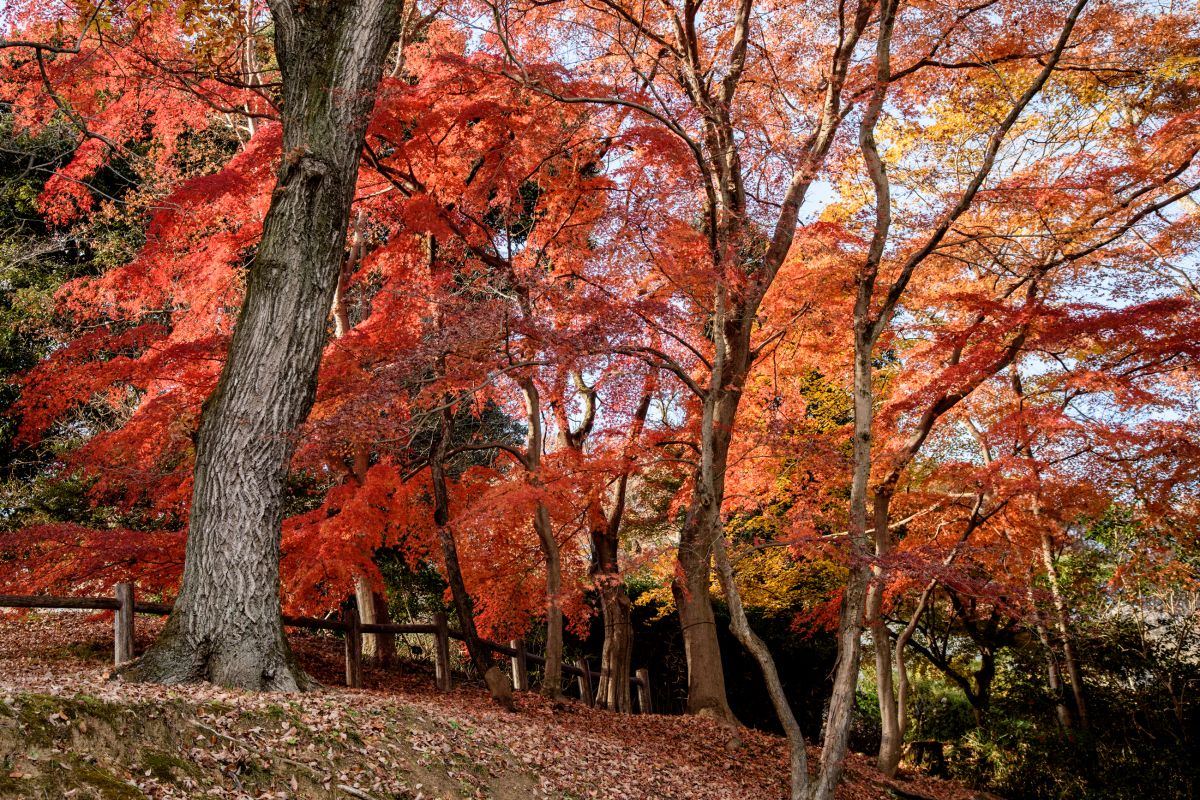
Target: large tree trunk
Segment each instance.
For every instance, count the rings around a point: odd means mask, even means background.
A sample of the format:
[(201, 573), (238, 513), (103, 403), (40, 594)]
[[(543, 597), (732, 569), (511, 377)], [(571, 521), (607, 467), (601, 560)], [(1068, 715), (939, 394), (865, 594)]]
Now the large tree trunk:
[(630, 676), (632, 668), (633, 629), (632, 622), (632, 605), (619, 572), (606, 572), (595, 575), (595, 581), (600, 597), (604, 636), (601, 661), (601, 676), (596, 701), (598, 706), (615, 712), (628, 713), (632, 711)]
[[(679, 571), (672, 585), (674, 599), (678, 610), (683, 637), (688, 675), (688, 713), (708, 716), (733, 721), (733, 716), (726, 697), (723, 668), (710, 592), (712, 561), (712, 539), (705, 529), (711, 529), (713, 512), (708, 508), (696, 509), (696, 522), (691, 522), (693, 514), (689, 510), (688, 522), (681, 533), (678, 556)], [(712, 503), (711, 498), (705, 498), (703, 502)]]
[[(726, 721), (735, 721), (726, 696), (723, 668), (710, 592), (713, 549), (718, 536), (722, 536), (721, 517), (725, 469), (740, 392), (726, 387), (723, 391), (713, 386), (704, 401), (701, 431), (701, 462), (693, 477), (694, 489), (681, 532), (677, 558), (679, 568), (671, 588), (679, 613), (688, 671), (688, 713), (714, 717)], [(744, 376), (744, 370), (734, 374)]]
[(193, 497), (182, 586), (173, 612), (158, 642), (126, 672), (131, 678), (168, 683), (207, 680), (223, 685), (266, 690), (296, 690), (310, 683), (295, 664), (282, 630), (279, 594), (279, 555), (285, 483), (298, 426), (305, 420), (314, 399), (317, 370), (326, 336), (326, 322), (339, 273), (364, 134), (385, 59), (399, 27), (401, 0), (352, 0), (298, 4), (277, 0), (271, 3), (277, 55), (282, 74), (283, 159), (260, 242), (247, 277), (246, 294), (220, 381), (204, 407), (198, 436)]

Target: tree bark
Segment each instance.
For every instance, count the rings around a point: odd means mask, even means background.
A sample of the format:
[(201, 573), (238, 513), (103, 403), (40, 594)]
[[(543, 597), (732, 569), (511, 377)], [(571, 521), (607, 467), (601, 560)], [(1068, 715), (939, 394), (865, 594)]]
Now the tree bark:
[(535, 510), (534, 524), (546, 564), (547, 637), (544, 655), (546, 660), (543, 678), (542, 693), (553, 700), (562, 698), (563, 620), (561, 590), (561, 562), (560, 549), (555, 537), (549, 513), (544, 504), (539, 503)]
[[(386, 602), (380, 594), (373, 591), (365, 575), (357, 575), (354, 579), (356, 604), (359, 612), (360, 621), (364, 624), (390, 623)], [(393, 634), (362, 633), (362, 643), (361, 652), (363, 657), (382, 666), (390, 665), (395, 655), (395, 638)]]
[(1046, 653), (1048, 687), (1054, 699), (1056, 718), (1062, 730), (1070, 730), (1073, 726), (1070, 711), (1063, 701), (1063, 686), (1054, 646), (1047, 627), (1042, 610), (1038, 607), (1034, 592), (1034, 577), (1031, 569), (1027, 581), (1027, 595), (1034, 618), (1035, 632)]
[(872, 581), (868, 591), (866, 606), (866, 617), (869, 622), (875, 653), (878, 701), (881, 718), (881, 739), (877, 762), (878, 769), (890, 778), (895, 775), (900, 759), (905, 731), (902, 724), (893, 668), (891, 635), (883, 616), (883, 604), (886, 579), (881, 564), (890, 551), (889, 514), (891, 495), (885, 487), (874, 493), (873, 516), (873, 535), (875, 547), (876, 562), (872, 569)]
[(788, 701), (773, 658), (766, 644), (751, 629), (725, 548), (724, 536), (717, 540), (714, 550), (720, 584), (728, 602), (731, 620), (731, 630), (739, 641), (756, 660), (760, 666), (774, 709), (787, 737), (789, 748), (790, 782), (790, 800), (802, 800), (809, 791), (806, 744), (803, 734)]
[(1041, 552), (1049, 583), (1054, 614), (1054, 622), (1060, 639), (1063, 655), (1063, 661), (1072, 695), (1076, 719), (1080, 728), (1086, 731), (1088, 727), (1088, 717), (1079, 662), (1070, 628), (1069, 614), (1062, 592), (1057, 568), (1054, 561), (1052, 540), (1048, 533), (1043, 532), (1041, 542)]
[[(604, 633), (601, 664), (601, 675), (597, 701), (600, 706), (616, 712), (629, 713), (632, 709), (630, 678), (633, 645), (632, 604), (626, 591), (619, 564), (620, 533), (626, 505), (629, 478), (632, 470), (632, 460), (627, 453), (618, 482), (611, 512), (606, 518), (601, 509), (591, 517), (599, 522), (592, 530), (593, 579), (600, 596)], [(640, 439), (652, 397), (647, 391), (636, 410), (627, 445), (631, 447)]]
[(182, 585), (172, 613), (157, 643), (125, 673), (129, 678), (166, 683), (206, 680), (223, 685), (265, 690), (297, 690), (311, 684), (295, 663), (283, 633), (279, 594), (279, 555), (285, 483), (297, 427), (305, 420), (314, 399), (317, 371), (326, 336), (326, 322), (339, 274), (365, 130), (387, 53), (398, 32), (402, 0), (353, 0), (297, 4), (276, 0), (271, 5), (282, 84), (283, 159), (253, 264), (248, 273), (245, 297), (218, 386), (205, 404), (198, 435), (193, 498)]
[[(694, 483), (693, 495), (681, 530), (677, 559), (679, 569), (671, 587), (679, 614), (688, 671), (688, 713), (712, 717), (731, 722), (736, 721), (727, 700), (722, 662), (710, 593), (713, 548), (722, 531), (720, 515), (724, 492), (724, 477), (733, 425), (740, 396), (740, 378), (744, 379), (744, 370), (731, 370), (733, 387), (711, 388), (704, 399), (701, 432), (701, 462), (693, 477)], [(737, 348), (743, 361), (749, 356), (748, 334), (744, 346)]]
[[(604, 633), (599, 682), (595, 698), (598, 706), (621, 713), (629, 713), (632, 709), (631, 673), (633, 640), (632, 605), (625, 588), (619, 563), (620, 535), (626, 505), (628, 484), (635, 463), (630, 451), (640, 439), (653, 395), (648, 384), (634, 415), (626, 443), (626, 450), (610, 512), (606, 514), (601, 493), (595, 492), (590, 499), (586, 517), (590, 520), (592, 555), (590, 571), (600, 602)], [(560, 446), (582, 456), (584, 445), (593, 428), (597, 405), (596, 389), (585, 384), (577, 371), (572, 377), (584, 401), (583, 417), (577, 428), (572, 429), (564, 401), (554, 405), (558, 416)]]
[(453, 412), (448, 403), (443, 410), (431, 446), (429, 461), (434, 500), (434, 518), (439, 543), (444, 559), (447, 579), (469, 656), (478, 673), (483, 677), (494, 701), (508, 711), (514, 710), (512, 685), (510, 679), (494, 665), (480, 642), (474, 620), (473, 605), (462, 574), (455, 537), (450, 523), (449, 500), (445, 470), (446, 453), (453, 429)]
[(840, 609), (837, 639), (838, 656), (831, 699), (824, 730), (820, 776), (810, 792), (812, 800), (830, 800), (843, 773), (855, 702), (861, 654), (861, 640), (868, 588), (871, 581), (867, 512), (871, 461), (873, 410), (873, 378), (872, 355), (875, 340), (869, 326), (870, 293), (860, 287), (855, 313), (855, 327), (853, 462), (849, 520), (850, 570)]
[[(562, 699), (563, 620), (561, 590), (561, 556), (548, 508), (540, 500), (536, 505), (533, 522), (546, 565), (546, 603), (547, 637), (544, 656), (545, 661), (541, 693), (552, 699)], [(518, 380), (525, 403), (527, 431), (524, 465), (531, 481), (536, 486), (541, 486), (540, 470), (544, 445), (539, 391), (532, 377), (526, 376)]]
[(595, 581), (600, 596), (604, 635), (601, 663), (601, 675), (596, 700), (598, 706), (620, 713), (630, 713), (632, 708), (630, 676), (632, 668), (633, 629), (632, 622), (632, 605), (619, 572), (598, 572)]

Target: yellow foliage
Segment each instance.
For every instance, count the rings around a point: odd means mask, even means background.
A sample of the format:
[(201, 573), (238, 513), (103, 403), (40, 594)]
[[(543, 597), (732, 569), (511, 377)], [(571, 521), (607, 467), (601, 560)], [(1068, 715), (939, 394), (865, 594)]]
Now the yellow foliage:
[[(735, 577), (744, 607), (768, 616), (789, 613), (814, 606), (824, 601), (845, 581), (846, 575), (844, 568), (825, 560), (795, 560), (786, 548), (774, 547), (761, 550), (749, 551), (739, 556), (734, 556)], [(724, 597), (715, 579), (711, 588), (714, 596)]]
[[(825, 560), (795, 560), (786, 548), (773, 547), (768, 549), (747, 551), (740, 555), (730, 554), (734, 561), (735, 575), (743, 604), (748, 611), (770, 616), (795, 612), (824, 602), (847, 580), (844, 567)], [(654, 580), (652, 586), (643, 590), (635, 601), (635, 605), (658, 608), (653, 620), (659, 620), (676, 610), (670, 582), (676, 569), (673, 554), (665, 551), (657, 561), (647, 567)], [(725, 599), (715, 575), (711, 587), (713, 598)]]

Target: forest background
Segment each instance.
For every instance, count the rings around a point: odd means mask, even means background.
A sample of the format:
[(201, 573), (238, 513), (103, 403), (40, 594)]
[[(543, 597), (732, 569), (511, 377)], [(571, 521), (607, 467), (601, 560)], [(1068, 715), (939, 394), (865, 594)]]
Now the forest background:
[[(818, 788), (837, 777), (837, 743), (876, 754), (885, 773), (907, 761), (1015, 797), (1191, 797), (1195, 790), (1200, 637), (1196, 579), (1198, 225), (1197, 13), (1159, 3), (717, 3), (604, 3), (402, 3), (366, 130), (333, 300), (313, 334), (324, 341), (312, 410), (291, 441), (278, 564), (285, 612), (327, 614), (354, 596), (366, 617), (425, 622), (438, 610), (494, 639), (526, 637), (548, 653), (547, 691), (563, 691), (555, 663), (584, 654), (602, 663), (601, 704), (628, 712), (630, 667), (650, 666), (660, 707), (783, 731), (793, 742), (826, 741)], [(274, 10), (257, 3), (178, 1), (5, 3), (0, 57), (0, 368), (7, 380), (0, 396), (0, 591), (93, 593), (128, 579), (149, 595), (174, 598), (183, 575), (200, 414), (217, 384), (276, 185), (306, 154), (284, 146)], [(471, 652), (463, 667), (486, 673), (485, 658)]]

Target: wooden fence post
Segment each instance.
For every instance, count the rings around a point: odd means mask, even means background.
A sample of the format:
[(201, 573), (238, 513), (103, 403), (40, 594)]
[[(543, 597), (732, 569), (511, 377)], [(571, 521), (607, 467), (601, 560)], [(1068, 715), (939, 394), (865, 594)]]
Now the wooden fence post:
[(357, 604), (343, 607), (342, 612), (342, 620), (346, 625), (345, 635), (346, 685), (350, 688), (362, 688), (361, 670), (362, 640)]
[(648, 669), (642, 668), (635, 672), (638, 683), (637, 691), (640, 713), (645, 714), (653, 713), (652, 706)]
[(134, 656), (134, 588), (132, 583), (123, 582), (114, 585), (114, 592), (115, 598), (120, 605), (114, 612), (114, 662), (117, 666), (132, 660)]
[(516, 650), (517, 654), (511, 657), (511, 666), (514, 689), (518, 691), (529, 691), (529, 685), (527, 655), (523, 640), (512, 639), (509, 646)]
[(451, 691), (451, 680), (449, 650), (449, 635), (447, 618), (445, 614), (440, 612), (434, 615), (434, 623), (437, 629), (436, 634), (435, 657), (435, 679), (437, 688), (442, 691)]
[(592, 685), (592, 673), (585, 658), (576, 659), (575, 666), (584, 673), (577, 678), (580, 691), (581, 700), (588, 706), (592, 706), (594, 703)]

